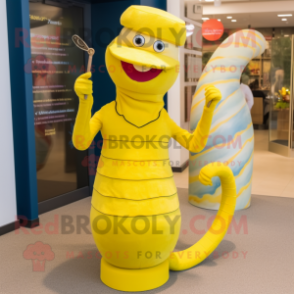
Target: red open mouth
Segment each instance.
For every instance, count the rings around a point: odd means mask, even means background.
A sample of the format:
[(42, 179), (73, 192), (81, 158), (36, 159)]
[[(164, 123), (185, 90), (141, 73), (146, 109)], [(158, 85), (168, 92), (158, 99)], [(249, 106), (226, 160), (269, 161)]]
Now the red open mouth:
[(121, 60), (122, 66), (122, 67), (127, 75), (133, 80), (140, 82), (145, 82), (153, 79), (159, 75), (162, 71), (163, 70), (159, 69), (151, 68), (150, 70), (143, 72), (139, 71), (135, 68), (133, 64), (122, 61)]

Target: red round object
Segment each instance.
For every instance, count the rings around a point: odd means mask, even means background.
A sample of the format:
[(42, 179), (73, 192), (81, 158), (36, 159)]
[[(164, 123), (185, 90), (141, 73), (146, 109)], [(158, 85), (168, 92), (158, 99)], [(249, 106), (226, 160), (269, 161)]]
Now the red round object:
[(205, 21), (202, 26), (202, 34), (205, 39), (211, 41), (215, 41), (219, 39), (220, 39), (224, 32), (224, 27), (222, 23), (216, 19), (211, 19), (206, 21)]

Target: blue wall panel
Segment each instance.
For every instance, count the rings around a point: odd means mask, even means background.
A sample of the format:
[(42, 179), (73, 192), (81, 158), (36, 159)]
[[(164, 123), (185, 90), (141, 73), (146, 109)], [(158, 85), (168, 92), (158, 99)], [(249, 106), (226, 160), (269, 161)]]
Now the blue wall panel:
[[(30, 221), (36, 220), (38, 216), (37, 177), (36, 172), (36, 160), (35, 145), (34, 122), (32, 82), (32, 75), (25, 73), (24, 68), (25, 65), (31, 57), (30, 40), (29, 2), (20, 0), (7, 0), (7, 13), (10, 65), (11, 90), (13, 123), (15, 163), (17, 204), (17, 212), (19, 216), (23, 216)], [(23, 41), (19, 39), (23, 36)]]
[(167, 10), (167, 5), (166, 0), (141, 0), (140, 3), (141, 5), (154, 7), (159, 9), (166, 10)]

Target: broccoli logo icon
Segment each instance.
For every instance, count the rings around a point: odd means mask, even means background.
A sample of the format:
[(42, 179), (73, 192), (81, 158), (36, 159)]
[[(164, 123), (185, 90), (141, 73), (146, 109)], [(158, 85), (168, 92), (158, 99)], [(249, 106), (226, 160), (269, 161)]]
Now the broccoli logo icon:
[(39, 241), (34, 244), (32, 244), (28, 245), (26, 249), (23, 253), (23, 257), (28, 260), (32, 260), (32, 265), (34, 273), (35, 272), (44, 272), (45, 270), (45, 266), (46, 260), (48, 261), (52, 261), (55, 257), (55, 255), (51, 248), (51, 246), (43, 243)]
[(82, 162), (82, 166), (87, 167), (88, 165), (88, 169), (89, 175), (96, 175), (96, 170), (98, 162), (99, 163), (98, 167), (102, 167), (104, 165), (102, 161), (101, 160), (99, 161), (100, 156), (95, 156), (95, 154), (91, 154), (90, 156), (86, 156), (83, 160)]

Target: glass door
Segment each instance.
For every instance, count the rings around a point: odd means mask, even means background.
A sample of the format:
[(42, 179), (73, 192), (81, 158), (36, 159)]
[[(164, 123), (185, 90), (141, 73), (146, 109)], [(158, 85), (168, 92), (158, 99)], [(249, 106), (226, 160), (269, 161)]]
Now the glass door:
[(268, 97), (269, 119), (269, 150), (284, 156), (291, 156), (291, 150), (293, 147), (292, 139), (293, 135), (293, 111), (291, 110), (293, 107), (292, 99), (293, 89), (293, 49), (294, 35), (286, 36), (275, 38), (271, 41), (271, 59), (270, 82), (271, 86), (270, 93)]
[(31, 2), (30, 7), (30, 26), (32, 57), (25, 70), (33, 75), (33, 90), (36, 148), (38, 195), (39, 203), (88, 186), (87, 151), (78, 151), (73, 147), (71, 139), (73, 127), (78, 108), (78, 99), (73, 90), (74, 81), (84, 69), (84, 53), (73, 45), (71, 41), (71, 36), (76, 33), (83, 37), (82, 33), (84, 29), (84, 8), (72, 5), (65, 8), (57, 6), (47, 5), (42, 2)]

